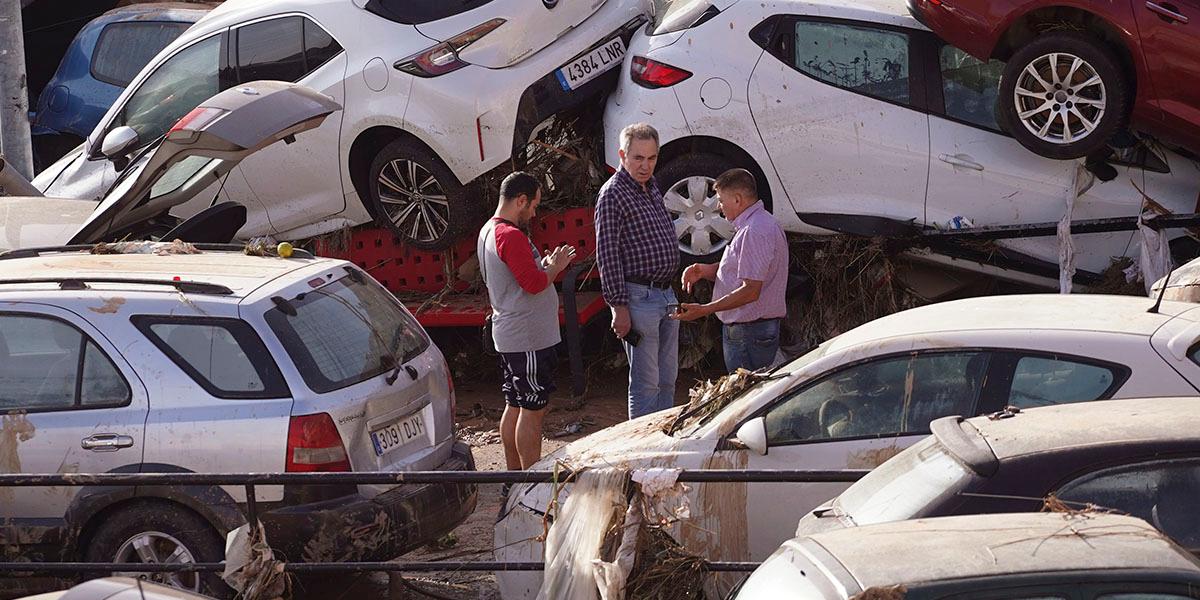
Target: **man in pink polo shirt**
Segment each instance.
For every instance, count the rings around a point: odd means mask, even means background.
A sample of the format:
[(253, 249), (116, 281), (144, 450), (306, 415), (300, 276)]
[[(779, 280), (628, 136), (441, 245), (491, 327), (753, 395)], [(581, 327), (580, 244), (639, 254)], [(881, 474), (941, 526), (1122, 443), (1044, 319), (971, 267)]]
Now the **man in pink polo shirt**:
[(785, 294), (787, 282), (789, 252), (783, 229), (759, 200), (754, 176), (746, 169), (731, 169), (717, 178), (714, 184), (723, 214), (732, 222), (736, 231), (718, 264), (693, 264), (683, 271), (682, 284), (688, 293), (700, 279), (714, 280), (713, 300), (705, 304), (683, 304), (673, 318), (688, 321), (715, 313), (722, 322), (723, 353), (727, 368), (731, 373), (740, 368), (756, 370), (770, 366), (774, 361), (779, 345), (780, 321), (786, 314)]

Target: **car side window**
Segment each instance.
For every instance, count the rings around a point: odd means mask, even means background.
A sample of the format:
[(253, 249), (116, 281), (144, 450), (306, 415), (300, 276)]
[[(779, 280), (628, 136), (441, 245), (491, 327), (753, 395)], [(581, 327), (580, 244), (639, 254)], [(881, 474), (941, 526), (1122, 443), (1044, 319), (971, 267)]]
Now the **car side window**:
[(943, 45), (939, 53), (939, 64), (942, 76), (943, 97), (947, 116), (994, 131), (1000, 131), (996, 118), (999, 84), (1005, 63), (995, 59), (984, 62), (953, 46)]
[(237, 65), (239, 81), (272, 80), (295, 82), (305, 74), (303, 43), (303, 18), (298, 16), (292, 16), (258, 22), (240, 27), (237, 31)]
[(206, 99), (227, 88), (229, 83), (219, 75), (223, 42), (223, 36), (218, 34), (205, 39), (181, 50), (163, 63), (143, 81), (139, 88), (130, 96), (112, 124), (112, 127), (127, 125), (138, 133), (140, 145), (147, 144), (165, 134), (172, 125)]
[(909, 37), (906, 33), (851, 25), (799, 20), (794, 22), (794, 36), (791, 60), (793, 67), (818, 80), (855, 92), (902, 104), (909, 104), (911, 100), (909, 74)]
[(209, 393), (218, 398), (276, 398), (289, 396), (283, 377), (259, 337), (246, 322), (235, 319), (186, 318), (182, 319), (138, 316), (134, 318), (135, 325), (178, 366)]
[(945, 415), (972, 415), (986, 374), (989, 354), (985, 352), (953, 352), (909, 355), (882, 359), (856, 365), (832, 374), (792, 395), (770, 409), (765, 417), (769, 443), (774, 445), (813, 441), (857, 438), (926, 432), (930, 421)]
[(298, 16), (290, 16), (246, 25), (237, 30), (237, 55), (238, 81), (245, 82), (260, 80), (277, 80), (295, 82), (303, 78), (341, 51), (341, 46), (324, 30), (311, 20)]
[(1017, 360), (1013, 374), (1007, 405), (1025, 408), (1104, 399), (1111, 395), (1119, 378), (1124, 379), (1115, 367), (1090, 364), (1059, 357), (1021, 356)]
[(108, 357), (85, 334), (66, 322), (43, 316), (5, 314), (0, 317), (0, 410), (55, 410), (125, 405), (130, 401), (130, 387)]
[(109, 23), (102, 30), (92, 54), (90, 66), (92, 77), (99, 81), (122, 87), (126, 87), (148, 62), (187, 29), (190, 24), (186, 23), (142, 21)]
[(1200, 548), (1200, 511), (1195, 511), (1195, 500), (1200, 497), (1200, 457), (1129, 464), (1090, 473), (1062, 485), (1055, 494), (1059, 499), (1077, 506), (1089, 504), (1131, 515), (1145, 520), (1183, 546), (1194, 551)]

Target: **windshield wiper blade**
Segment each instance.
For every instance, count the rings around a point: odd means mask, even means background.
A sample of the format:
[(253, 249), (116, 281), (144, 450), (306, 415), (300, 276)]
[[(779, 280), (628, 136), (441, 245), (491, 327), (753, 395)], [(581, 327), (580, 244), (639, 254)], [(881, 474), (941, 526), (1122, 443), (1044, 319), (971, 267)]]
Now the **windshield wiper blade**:
[(401, 369), (405, 370), (413, 381), (417, 380), (419, 373), (413, 366), (405, 364), (414, 357), (409, 356), (409, 352), (405, 352), (403, 356), (397, 357), (397, 353), (404, 338), (402, 334), (403, 330), (403, 324), (397, 328), (394, 341), (389, 353), (385, 358), (394, 364), (394, 368), (384, 380), (390, 385), (393, 385), (397, 378)]

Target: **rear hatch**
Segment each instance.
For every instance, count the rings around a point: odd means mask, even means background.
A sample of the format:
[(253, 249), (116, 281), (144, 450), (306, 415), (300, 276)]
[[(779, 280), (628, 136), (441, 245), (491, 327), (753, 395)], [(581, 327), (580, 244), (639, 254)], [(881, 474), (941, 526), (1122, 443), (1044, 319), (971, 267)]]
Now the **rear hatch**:
[(333, 99), (303, 86), (275, 81), (257, 81), (218, 93), (201, 104), (178, 122), (166, 135), (148, 158), (135, 163), (104, 198), (97, 209), (67, 243), (73, 244), (92, 243), (122, 232), (189, 200), (224, 175), (246, 157), (268, 146), (319, 126), (326, 116), (341, 108)]
[[(419, 324), (391, 294), (366, 273), (342, 263), (323, 272), (305, 273), (305, 279), (261, 300), (267, 325), (285, 350), (306, 389), (293, 384), (293, 418), (326, 413), (332, 418), (353, 471), (434, 470), (449, 458), (454, 441), (453, 418), (453, 394), (445, 361)], [(368, 497), (385, 489), (377, 486), (359, 486)]]
[[(420, 33), (439, 42), (447, 42), (466, 32), (497, 18), (505, 22), (459, 52), (458, 57), (465, 62), (489, 68), (503, 68), (517, 63), (541, 50), (583, 23), (607, 1), (642, 1), (638, 0), (440, 0), (436, 2), (414, 2), (410, 0), (369, 0), (365, 8), (386, 18), (415, 26)], [(618, 23), (596, 32), (598, 41), (619, 27)]]

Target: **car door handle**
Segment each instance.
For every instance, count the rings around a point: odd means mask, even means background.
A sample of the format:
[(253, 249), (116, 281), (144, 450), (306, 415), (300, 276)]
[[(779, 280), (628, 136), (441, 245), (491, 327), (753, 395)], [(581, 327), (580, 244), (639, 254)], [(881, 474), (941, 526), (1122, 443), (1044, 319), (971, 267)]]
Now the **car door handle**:
[(1170, 20), (1173, 20), (1186, 25), (1189, 21), (1188, 17), (1178, 12), (1172, 6), (1168, 5), (1164, 6), (1152, 1), (1146, 1), (1146, 8)]
[(984, 166), (970, 159), (968, 155), (962, 154), (952, 155), (944, 154), (940, 154), (938, 159), (954, 166), (967, 168), (979, 171), (984, 171)]
[(96, 434), (81, 440), (81, 448), (101, 452), (111, 452), (116, 451), (122, 448), (132, 447), (135, 441), (131, 436), (115, 434)]

